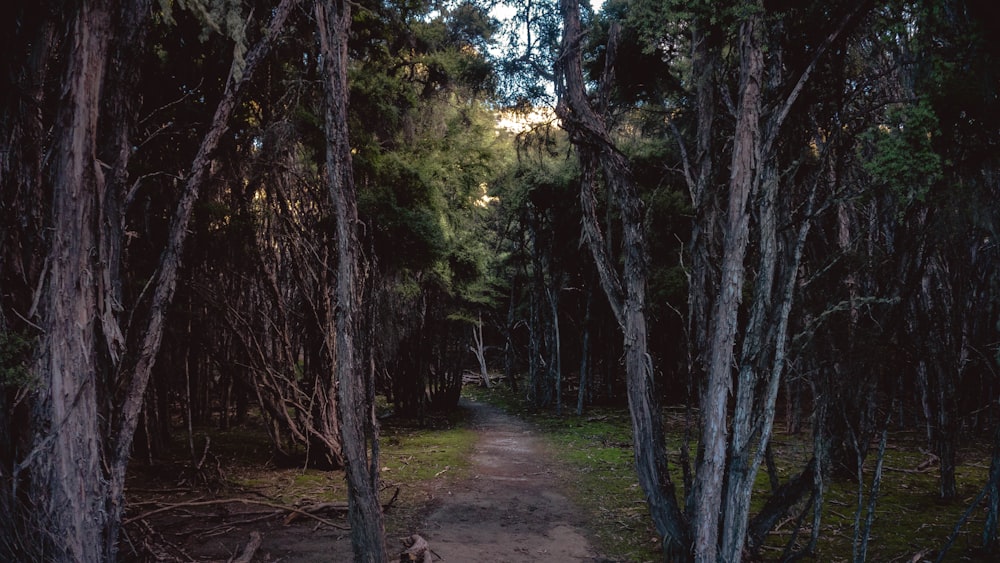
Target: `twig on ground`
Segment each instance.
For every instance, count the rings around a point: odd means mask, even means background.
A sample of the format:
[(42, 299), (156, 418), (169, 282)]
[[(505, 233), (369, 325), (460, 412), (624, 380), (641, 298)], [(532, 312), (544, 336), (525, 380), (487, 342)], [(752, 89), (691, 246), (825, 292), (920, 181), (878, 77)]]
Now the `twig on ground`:
[(266, 506), (280, 510), (296, 513), (313, 519), (321, 523), (337, 529), (348, 530), (349, 528), (301, 509), (276, 503), (247, 499), (235, 498), (233, 499), (222, 499), (212, 500), (190, 501), (169, 504), (127, 519), (123, 522), (126, 524), (147, 518), (153, 515), (185, 507), (217, 505), (235, 503), (251, 505)]

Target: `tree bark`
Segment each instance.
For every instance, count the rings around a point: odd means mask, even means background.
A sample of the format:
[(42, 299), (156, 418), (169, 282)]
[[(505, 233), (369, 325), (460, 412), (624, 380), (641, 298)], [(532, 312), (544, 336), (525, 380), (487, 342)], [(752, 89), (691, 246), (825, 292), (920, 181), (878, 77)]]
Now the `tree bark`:
[(504, 367), (505, 377), (512, 392), (517, 393), (517, 382), (515, 374), (515, 364), (516, 354), (514, 337), (515, 323), (515, 316), (517, 301), (516, 296), (518, 292), (518, 277), (515, 273), (510, 292), (510, 298), (508, 303), (506, 323), (504, 329), (505, 337), (504, 360)]
[(378, 500), (379, 467), (373, 405), (369, 404), (365, 370), (358, 357), (359, 317), (361, 313), (359, 284), (358, 226), (357, 205), (347, 124), (348, 89), (347, 78), (348, 53), (347, 48), (351, 17), (350, 3), (346, 0), (318, 0), (315, 9), (323, 67), (323, 77), (326, 100), (326, 172), (333, 209), (338, 264), (335, 297), (335, 319), (336, 341), (335, 376), (338, 394), (342, 442), (349, 495), (349, 518), (355, 562), (385, 563), (388, 559), (385, 541), (382, 508)]
[(586, 401), (589, 397), (588, 388), (590, 384), (590, 373), (592, 369), (590, 360), (591, 354), (591, 320), (594, 295), (593, 283), (590, 283), (585, 290), (586, 293), (584, 318), (582, 322), (582, 332), (581, 341), (579, 385), (576, 412), (577, 416), (582, 416)]
[(556, 287), (546, 287), (547, 300), (550, 306), (550, 311), (552, 316), (550, 336), (551, 342), (549, 351), (550, 355), (550, 369), (552, 384), (554, 386), (556, 410), (557, 417), (562, 415), (562, 378), (561, 337), (559, 321), (559, 282), (551, 284)]
[[(560, 0), (564, 29), (557, 75), (558, 113), (577, 151), (582, 170), (581, 195), (585, 240), (594, 258), (602, 287), (623, 333), (627, 391), (633, 434), (635, 462), (639, 481), (645, 493), (654, 525), (663, 538), (665, 554), (673, 560), (687, 560), (690, 556), (687, 524), (679, 508), (668, 471), (662, 416), (655, 391), (651, 358), (647, 348), (646, 304), (647, 260), (641, 206), (636, 187), (626, 157), (615, 147), (604, 122), (588, 100), (583, 77), (580, 44), (583, 37), (578, 0)], [(620, 210), (624, 256), (623, 275), (619, 276), (605, 244), (605, 239), (596, 215), (596, 186), (598, 167)], [(607, 64), (612, 67), (618, 30), (613, 26), (608, 48)]]
[(30, 501), (43, 527), (36, 538), (46, 559), (54, 561), (100, 561), (104, 552), (103, 532), (108, 518), (101, 508), (107, 489), (102, 470), (102, 438), (99, 426), (98, 395), (103, 366), (98, 352), (101, 337), (99, 297), (106, 283), (92, 250), (102, 244), (98, 224), (104, 176), (97, 162), (97, 136), (102, 83), (111, 36), (111, 1), (99, 1), (80, 5), (71, 19), (69, 58), (62, 82), (64, 93), (54, 129), (56, 136), (49, 182), (51, 186), (50, 244), (36, 317), (41, 328), (33, 370), (38, 383), (32, 415), (34, 429), (38, 429), (31, 454), (21, 464), (30, 467)]
[(485, 358), (485, 350), (482, 329), (482, 316), (480, 312), (477, 322), (472, 328), (473, 346), (472, 350), (478, 361), (480, 368), (480, 373), (481, 379), (486, 388), (491, 388), (492, 386), (489, 375)]
[(740, 304), (745, 276), (745, 258), (749, 235), (750, 212), (747, 205), (756, 183), (755, 173), (761, 161), (760, 115), (762, 103), (763, 62), (761, 16), (756, 9), (740, 26), (740, 94), (729, 184), (728, 208), (725, 225), (720, 292), (713, 309), (711, 321), (707, 383), (701, 396), (702, 428), (701, 444), (703, 449), (694, 484), (694, 539), (695, 561), (716, 563), (718, 549), (719, 519), (722, 514), (722, 495), (726, 462), (728, 397), (732, 390), (732, 365)]

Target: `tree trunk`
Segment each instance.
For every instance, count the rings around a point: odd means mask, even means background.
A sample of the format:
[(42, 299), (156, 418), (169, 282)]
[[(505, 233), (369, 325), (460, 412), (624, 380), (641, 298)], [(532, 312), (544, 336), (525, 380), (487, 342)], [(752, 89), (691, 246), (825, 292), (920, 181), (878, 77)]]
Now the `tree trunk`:
[(867, 551), (879, 495), (884, 462), (888, 430), (888, 420), (887, 418), (881, 430), (878, 451), (873, 475), (866, 503), (864, 494), (865, 490), (864, 473), (863, 467), (866, 455), (861, 450), (867, 450), (867, 446), (857, 448), (857, 478), (858, 482), (857, 503), (854, 522), (854, 534), (852, 540), (852, 553), (855, 563), (862, 563), (867, 560)]
[(719, 190), (713, 188), (714, 164), (712, 146), (714, 131), (715, 87), (714, 74), (718, 56), (717, 33), (707, 21), (698, 21), (693, 24), (691, 62), (695, 85), (697, 113), (697, 129), (694, 161), (688, 160), (683, 141), (677, 133), (684, 161), (687, 182), (695, 215), (689, 247), (692, 261), (688, 282), (688, 324), (687, 328), (689, 377), (700, 382), (707, 370), (707, 359), (705, 355), (709, 349), (709, 323), (712, 299), (718, 292), (718, 279), (714, 273), (718, 263), (718, 238)]
[(997, 553), (1000, 549), (1000, 541), (998, 541), (998, 526), (1000, 526), (1000, 424), (994, 430), (993, 444), (990, 468), (983, 494), (987, 497), (986, 514), (982, 536), (983, 549), (990, 553)]
[(38, 385), (32, 410), (33, 428), (38, 429), (30, 455), (14, 469), (30, 468), (30, 503), (42, 527), (31, 540), (41, 552), (29, 555), (52, 561), (100, 561), (104, 552), (104, 532), (108, 519), (102, 505), (107, 489), (102, 468), (102, 444), (98, 400), (107, 366), (102, 360), (101, 300), (107, 281), (92, 250), (102, 245), (98, 222), (104, 184), (96, 153), (102, 81), (112, 32), (110, 2), (97, 2), (81, 5), (71, 19), (69, 57), (62, 82), (64, 93), (54, 129), (56, 135), (49, 180), (51, 187), (50, 244), (37, 312), (41, 332), (32, 369)]
[(755, 172), (761, 161), (760, 115), (764, 65), (761, 38), (761, 14), (755, 10), (740, 27), (740, 96), (729, 184), (728, 209), (725, 226), (720, 292), (713, 309), (711, 321), (707, 383), (701, 396), (702, 428), (701, 446), (703, 450), (694, 485), (694, 537), (695, 562), (716, 562), (728, 439), (727, 422), (727, 406), (732, 387), (732, 365), (740, 304), (745, 276), (745, 257), (749, 236), (749, 211), (747, 205), (755, 186)]
[(531, 243), (532, 291), (530, 300), (529, 349), (529, 381), (528, 398), (533, 408), (547, 407), (551, 402), (551, 387), (549, 382), (552, 371), (551, 323), (545, 311), (552, 309), (548, 305), (546, 275), (546, 265), (550, 263), (547, 249), (541, 235), (543, 229), (541, 223), (545, 212), (532, 205), (528, 211), (528, 226)]
[(510, 299), (509, 299), (505, 329), (504, 367), (505, 377), (512, 392), (517, 393), (517, 382), (515, 372), (515, 364), (516, 354), (514, 337), (515, 323), (515, 314), (517, 301), (516, 296), (518, 292), (517, 276), (515, 273), (513, 282), (510, 289)]
[(582, 416), (586, 400), (587, 400), (589, 395), (587, 391), (590, 380), (589, 374), (592, 369), (590, 361), (591, 351), (591, 323), (592, 309), (594, 297), (593, 282), (585, 288), (586, 296), (585, 314), (582, 324), (581, 353), (578, 396), (576, 412), (577, 416)]
[(259, 64), (267, 55), (290, 12), (299, 0), (284, 0), (272, 11), (272, 17), (264, 36), (246, 55), (242, 71), (238, 77), (232, 71), (209, 128), (203, 138), (188, 175), (179, 202), (171, 220), (167, 245), (160, 259), (147, 312), (136, 327), (129, 327), (129, 338), (134, 347), (119, 364), (116, 380), (124, 382), (125, 389), (121, 407), (111, 432), (112, 437), (109, 486), (106, 507), (110, 527), (108, 537), (109, 549), (113, 551), (124, 506), (125, 476), (145, 391), (162, 341), (166, 311), (173, 302), (182, 255), (194, 206), (203, 185), (210, 175), (211, 155), (219, 145), (242, 88), (250, 79)]
[[(633, 432), (634, 454), (639, 482), (645, 492), (654, 525), (663, 538), (665, 554), (673, 560), (686, 560), (690, 557), (687, 524), (679, 508), (668, 470), (662, 417), (653, 379), (653, 368), (648, 350), (645, 308), (647, 277), (646, 250), (640, 202), (628, 162), (612, 141), (602, 118), (595, 112), (588, 99), (583, 80), (580, 44), (583, 35), (578, 0), (560, 0), (564, 29), (557, 75), (558, 113), (577, 151), (582, 170), (581, 195), (585, 240), (594, 258), (602, 288), (623, 332), (627, 390)], [(624, 273), (620, 277), (609, 254), (601, 228), (596, 216), (596, 186), (598, 166), (620, 210), (624, 256)], [(607, 65), (612, 68), (618, 32), (617, 26), (612, 27), (607, 53)]]
[(388, 559), (385, 542), (382, 510), (378, 498), (379, 464), (373, 406), (369, 400), (365, 369), (358, 354), (359, 320), (361, 309), (358, 273), (359, 267), (358, 216), (347, 121), (348, 87), (347, 81), (348, 37), (351, 21), (350, 3), (346, 0), (318, 0), (315, 11), (320, 41), (326, 102), (326, 170), (334, 216), (337, 253), (337, 274), (335, 296), (335, 319), (336, 341), (335, 371), (342, 442), (349, 496), (349, 518), (355, 562), (385, 563)]
[(474, 346), (472, 350), (476, 357), (480, 367), (480, 373), (481, 379), (486, 388), (491, 388), (492, 386), (489, 376), (485, 356), (485, 352), (482, 329), (482, 316), (480, 312), (476, 325), (472, 326), (472, 333)]
[(551, 284), (556, 288), (547, 287), (546, 290), (547, 299), (550, 305), (550, 310), (552, 317), (551, 325), (550, 366), (551, 378), (555, 393), (556, 412), (557, 416), (561, 416), (562, 412), (562, 390), (561, 347), (560, 342), (561, 338), (559, 320), (559, 282)]

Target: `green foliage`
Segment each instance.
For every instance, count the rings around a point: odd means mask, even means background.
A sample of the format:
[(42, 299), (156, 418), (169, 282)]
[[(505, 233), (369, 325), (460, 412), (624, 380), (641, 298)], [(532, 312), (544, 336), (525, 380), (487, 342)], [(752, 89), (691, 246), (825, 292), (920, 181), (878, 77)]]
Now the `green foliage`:
[(498, 30), (500, 39), (491, 53), (492, 62), (498, 69), (498, 98), (503, 105), (508, 106), (523, 102), (532, 105), (549, 105), (553, 102), (551, 84), (552, 70), (559, 53), (562, 20), (559, 10), (559, 2), (555, 0), (504, 0), (496, 4), (505, 8), (512, 15), (502, 23)]
[[(222, 35), (233, 41), (233, 55), (232, 78), (237, 81), (241, 79), (243, 70), (245, 66), (245, 56), (247, 51), (246, 26), (246, 20), (243, 9), (243, 0), (176, 0), (177, 5), (182, 9), (187, 10), (196, 17), (203, 27), (200, 39), (204, 43), (212, 32)], [(174, 0), (160, 0), (160, 5), (164, 21), (171, 25), (175, 23), (173, 16), (173, 8)]]
[(31, 387), (35, 384), (35, 380), (30, 371), (29, 364), (33, 346), (33, 340), (19, 333), (8, 331), (0, 332), (0, 385), (7, 387)]
[(864, 167), (872, 176), (875, 181), (887, 187), (902, 207), (900, 213), (915, 202), (923, 202), (931, 188), (942, 176), (942, 159), (935, 151), (932, 138), (939, 133), (937, 117), (930, 105), (925, 102), (894, 107), (888, 111), (885, 122), (869, 129), (864, 137), (871, 147), (871, 154), (864, 162)]

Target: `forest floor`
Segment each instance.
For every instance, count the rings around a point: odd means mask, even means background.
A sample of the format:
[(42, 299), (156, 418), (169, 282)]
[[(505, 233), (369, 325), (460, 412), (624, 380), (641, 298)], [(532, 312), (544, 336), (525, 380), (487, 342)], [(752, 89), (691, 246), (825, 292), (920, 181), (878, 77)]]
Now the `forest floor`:
[[(510, 391), (468, 389), (456, 413), (426, 417), (421, 423), (391, 417), (383, 421), (380, 459), (389, 553), (402, 552), (400, 539), (418, 533), (428, 541), (436, 562), (646, 562), (659, 560), (660, 546), (635, 476), (628, 411), (620, 407), (592, 407), (582, 416), (532, 411)], [(250, 561), (343, 562), (352, 560), (346, 522), (346, 491), (343, 472), (278, 466), (269, 461), (271, 446), (263, 428), (251, 425), (232, 430), (204, 429), (170, 461), (134, 462), (128, 489), (124, 559), (135, 561), (237, 561), (252, 537), (261, 539)], [(990, 464), (985, 438), (969, 435), (962, 444), (958, 471), (959, 499), (946, 504), (937, 500), (936, 468), (922, 438), (911, 431), (895, 431), (890, 439), (867, 560), (912, 563), (934, 560), (972, 500), (980, 493)], [(814, 560), (835, 563), (851, 561), (853, 528), (859, 496), (856, 478), (827, 478), (822, 524)], [(778, 430), (772, 443), (781, 481), (800, 471), (811, 455), (810, 433), (791, 434)], [(802, 505), (776, 529), (762, 552), (762, 560), (779, 560), (788, 542), (801, 546), (809, 538), (810, 509)], [(978, 551), (984, 515), (981, 507), (970, 514), (945, 561), (995, 561)], [(672, 478), (678, 483), (685, 417), (682, 409), (665, 409)], [(754, 495), (754, 510), (758, 510), (770, 487), (762, 470)], [(862, 501), (867, 504), (873, 460), (866, 462)], [(797, 516), (806, 518), (803, 530), (795, 532)]]
[(470, 422), (479, 437), (471, 458), (471, 476), (457, 483), (437, 499), (433, 509), (418, 531), (425, 537), (440, 560), (458, 562), (486, 561), (497, 562), (527, 562), (542, 561), (556, 563), (605, 560), (597, 556), (588, 538), (579, 510), (564, 494), (564, 488), (572, 484), (561, 482), (550, 457), (545, 453), (539, 440), (525, 422), (501, 412), (497, 407), (477, 402), (462, 401), (472, 414)]
[[(390, 538), (419, 534), (428, 541), (437, 562), (598, 562), (611, 560), (600, 557), (591, 542), (579, 509), (567, 496), (558, 465), (528, 424), (488, 404), (464, 398), (459, 423), (435, 430), (390, 430), (383, 441), (384, 502), (391, 503), (387, 510), (387, 531)], [(197, 473), (187, 466), (165, 465), (141, 470), (131, 484), (127, 534), (145, 559), (184, 561), (237, 561), (247, 545), (259, 539), (251, 561), (339, 562), (351, 560), (350, 542), (346, 534), (342, 473), (255, 466), (209, 459)], [(253, 439), (245, 439), (238, 457), (246, 458)], [(390, 539), (390, 552), (402, 552), (402, 544)], [(232, 446), (219, 445), (220, 457), (226, 459)]]

